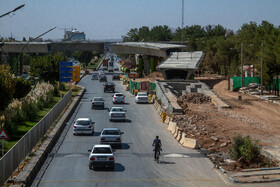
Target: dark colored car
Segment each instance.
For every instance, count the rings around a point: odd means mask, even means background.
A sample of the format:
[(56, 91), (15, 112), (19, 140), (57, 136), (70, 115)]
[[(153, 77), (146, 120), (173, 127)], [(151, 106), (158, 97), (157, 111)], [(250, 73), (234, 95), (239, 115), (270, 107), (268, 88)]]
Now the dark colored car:
[(107, 77), (105, 75), (101, 75), (99, 79), (100, 82), (104, 81), (102, 82), (107, 82)]
[(115, 92), (115, 84), (111, 82), (106, 82), (104, 85), (104, 92), (109, 91)]
[(120, 75), (118, 74), (113, 74), (112, 76), (112, 80), (120, 80)]

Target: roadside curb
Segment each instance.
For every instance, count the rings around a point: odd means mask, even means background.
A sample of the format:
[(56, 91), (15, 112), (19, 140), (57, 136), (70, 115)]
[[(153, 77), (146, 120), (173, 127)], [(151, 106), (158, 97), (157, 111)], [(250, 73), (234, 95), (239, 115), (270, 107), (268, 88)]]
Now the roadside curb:
[(61, 132), (62, 133), (67, 121), (70, 119), (86, 90), (84, 87), (80, 87), (82, 88), (78, 94), (76, 95), (72, 101), (64, 111), (61, 116), (55, 127), (52, 130), (48, 136), (40, 146), (36, 152), (34, 154), (29, 162), (24, 166), (23, 170), (19, 172), (18, 176), (16, 176), (14, 180), (9, 180), (9, 182), (11, 182), (22, 185), (27, 185), (31, 183), (34, 178), (48, 156), (48, 154), (52, 149), (55, 145), (60, 136)]

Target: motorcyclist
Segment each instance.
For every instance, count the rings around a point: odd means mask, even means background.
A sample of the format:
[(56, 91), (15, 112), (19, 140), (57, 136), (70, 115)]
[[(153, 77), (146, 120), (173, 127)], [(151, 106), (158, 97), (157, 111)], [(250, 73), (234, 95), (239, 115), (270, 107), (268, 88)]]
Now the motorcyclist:
[(156, 159), (156, 153), (158, 150), (160, 155), (161, 145), (162, 147), (161, 140), (160, 141), (159, 136), (156, 136), (156, 139), (154, 139), (152, 146), (155, 146), (154, 153), (155, 151), (154, 155), (154, 159)]

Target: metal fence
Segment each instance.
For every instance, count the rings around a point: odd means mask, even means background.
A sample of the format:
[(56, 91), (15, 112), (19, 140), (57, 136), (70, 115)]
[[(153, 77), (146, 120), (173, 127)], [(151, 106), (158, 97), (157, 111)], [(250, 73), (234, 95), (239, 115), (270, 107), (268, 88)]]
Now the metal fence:
[(72, 96), (72, 90), (70, 90), (62, 99), (62, 100), (53, 107), (51, 111), (49, 111), (47, 115), (46, 115), (31, 129), (4, 155), (5, 156), (1, 158), (0, 163), (0, 185), (2, 186), (5, 182), (12, 174), (24, 159), (32, 150), (33, 148), (39, 141), (47, 131), (49, 128), (55, 121), (71, 100)]

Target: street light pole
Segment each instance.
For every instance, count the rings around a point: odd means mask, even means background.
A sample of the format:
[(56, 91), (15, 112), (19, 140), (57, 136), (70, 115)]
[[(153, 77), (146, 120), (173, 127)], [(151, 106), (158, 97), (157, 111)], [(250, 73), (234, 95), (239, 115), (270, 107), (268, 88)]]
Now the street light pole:
[(183, 33), (184, 21), (184, 0), (182, 0), (182, 32), (181, 39), (181, 43), (183, 43), (183, 39), (184, 31)]
[(243, 51), (244, 45), (242, 41), (241, 46), (241, 87), (243, 87)]
[(263, 62), (264, 48), (264, 42), (262, 42), (261, 49), (262, 47), (262, 51), (261, 66), (261, 95), (263, 95)]

